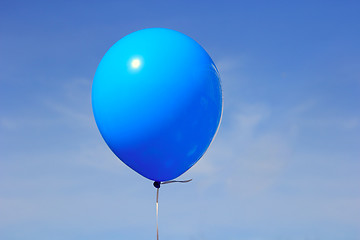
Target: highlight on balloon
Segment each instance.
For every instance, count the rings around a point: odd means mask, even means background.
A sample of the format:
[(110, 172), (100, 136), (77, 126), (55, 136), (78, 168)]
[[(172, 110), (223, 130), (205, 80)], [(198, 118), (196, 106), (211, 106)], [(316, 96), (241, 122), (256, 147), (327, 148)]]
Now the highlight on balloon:
[(139, 58), (135, 58), (131, 60), (131, 67), (134, 69), (138, 69), (140, 67), (142, 63), (140, 59)]

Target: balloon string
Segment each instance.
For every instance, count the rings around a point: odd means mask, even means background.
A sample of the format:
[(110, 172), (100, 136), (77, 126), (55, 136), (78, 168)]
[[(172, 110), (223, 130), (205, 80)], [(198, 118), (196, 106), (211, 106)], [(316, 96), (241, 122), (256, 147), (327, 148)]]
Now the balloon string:
[(159, 207), (158, 201), (159, 197), (159, 189), (161, 184), (178, 183), (187, 183), (193, 180), (191, 179), (187, 180), (179, 181), (175, 180), (162, 182), (154, 182), (154, 185), (156, 189), (157, 187), (156, 202), (156, 226), (157, 236), (157, 240), (159, 240), (159, 223), (158, 225), (159, 219), (159, 213), (158, 215)]
[(159, 192), (159, 188), (157, 188), (156, 203), (156, 223), (157, 227), (156, 225), (157, 229), (157, 240), (159, 240), (159, 236), (158, 223), (158, 204)]

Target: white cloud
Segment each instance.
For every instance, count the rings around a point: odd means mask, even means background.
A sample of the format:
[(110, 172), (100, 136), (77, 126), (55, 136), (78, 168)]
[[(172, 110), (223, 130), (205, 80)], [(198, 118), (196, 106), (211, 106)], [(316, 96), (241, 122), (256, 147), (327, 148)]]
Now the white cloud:
[(230, 193), (238, 197), (252, 196), (260, 191), (264, 191), (271, 186), (287, 161), (291, 150), (291, 144), (286, 137), (271, 132), (258, 134), (258, 129), (264, 121), (266, 121), (270, 114), (270, 110), (266, 107), (258, 105), (244, 105), (239, 112), (234, 113), (227, 122), (231, 124), (220, 130), (218, 135), (208, 151), (202, 159), (193, 168), (194, 171), (190, 170), (188, 175), (194, 174), (195, 176), (199, 174), (206, 175), (206, 179), (203, 175), (199, 184), (203, 188), (210, 188), (219, 181), (223, 182)]
[(235, 70), (235, 71), (244, 66), (245, 59), (242, 57), (237, 56), (233, 56), (231, 57), (221, 58), (216, 60), (216, 65), (218, 69), (221, 74), (226, 74), (230, 72)]

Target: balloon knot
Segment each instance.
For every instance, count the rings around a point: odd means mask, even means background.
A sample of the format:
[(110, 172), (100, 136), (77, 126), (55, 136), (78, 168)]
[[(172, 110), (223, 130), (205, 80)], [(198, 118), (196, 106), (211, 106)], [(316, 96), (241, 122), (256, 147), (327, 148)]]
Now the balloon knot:
[(155, 188), (160, 188), (160, 186), (161, 182), (155, 181), (153, 184)]

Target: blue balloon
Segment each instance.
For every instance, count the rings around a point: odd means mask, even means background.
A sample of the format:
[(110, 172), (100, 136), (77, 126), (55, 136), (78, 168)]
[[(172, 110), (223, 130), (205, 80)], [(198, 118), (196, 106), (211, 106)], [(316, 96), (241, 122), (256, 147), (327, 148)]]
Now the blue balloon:
[(191, 38), (179, 32), (173, 30), (160, 28), (150, 28), (131, 33), (118, 41), (107, 51), (97, 68), (92, 87), (92, 104), (94, 116), (99, 130), (106, 143), (116, 156), (128, 166), (146, 178), (156, 181), (166, 181), (178, 177), (194, 165), (203, 155), (212, 141), (220, 124), (222, 113), (222, 92), (218, 70), (207, 52), (196, 42)]

